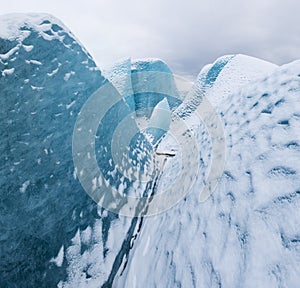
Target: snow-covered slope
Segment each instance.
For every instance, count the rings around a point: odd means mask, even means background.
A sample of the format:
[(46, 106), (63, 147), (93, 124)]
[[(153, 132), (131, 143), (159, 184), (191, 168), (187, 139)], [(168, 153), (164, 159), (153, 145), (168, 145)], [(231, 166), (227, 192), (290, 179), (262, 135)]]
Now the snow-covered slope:
[[(251, 81), (249, 85), (234, 87), (234, 81), (231, 88), (234, 92), (221, 99), (217, 107), (223, 123), (226, 139), (226, 163), (220, 184), (210, 198), (204, 203), (199, 203), (199, 194), (203, 187), (209, 166), (211, 145), (203, 124), (196, 124), (192, 114), (186, 121), (191, 123), (192, 129), (200, 145), (201, 164), (195, 186), (179, 204), (165, 213), (144, 219), (133, 220), (109, 274), (107, 278), (101, 274), (105, 268), (92, 248), (82, 257), (78, 252), (71, 263), (81, 263), (74, 266), (70, 265), (68, 281), (59, 283), (61, 287), (75, 287), (79, 282), (81, 287), (106, 287), (295, 287), (299, 284), (300, 236), (299, 226), (300, 164), (300, 138), (300, 105), (299, 101), (300, 81), (300, 60), (279, 68), (260, 79)], [(176, 156), (166, 164), (160, 187), (162, 193), (165, 187), (173, 184), (172, 175), (177, 174)], [(88, 265), (91, 277), (88, 281), (82, 272)], [(109, 243), (116, 236), (115, 231), (109, 230)], [(215, 80), (219, 91), (223, 90), (221, 84)], [(247, 67), (248, 71), (257, 69), (254, 67)], [(250, 66), (261, 61), (251, 61)], [(114, 224), (121, 225), (118, 219)], [(235, 63), (239, 70), (241, 65)], [(168, 148), (169, 142), (163, 144)]]
[(214, 106), (219, 106), (221, 102), (231, 94), (236, 93), (243, 86), (256, 80), (267, 76), (273, 72), (278, 66), (274, 64), (252, 57), (245, 55), (240, 54), (236, 55), (229, 55), (221, 57), (212, 64), (206, 65), (201, 71), (198, 77), (197, 82), (198, 88), (205, 92), (206, 96)]
[[(300, 60), (279, 68), (269, 76), (245, 86), (238, 92), (227, 96), (219, 105), (225, 130), (227, 146), (227, 157), (224, 173), (219, 186), (206, 203), (198, 203), (200, 186), (195, 186), (186, 200), (164, 214), (146, 219), (131, 257), (125, 273), (119, 278), (117, 287), (297, 287), (300, 280), (299, 262), (300, 258), (300, 222), (299, 218), (300, 196), (300, 75)], [(206, 150), (207, 144), (200, 138), (201, 147)]]

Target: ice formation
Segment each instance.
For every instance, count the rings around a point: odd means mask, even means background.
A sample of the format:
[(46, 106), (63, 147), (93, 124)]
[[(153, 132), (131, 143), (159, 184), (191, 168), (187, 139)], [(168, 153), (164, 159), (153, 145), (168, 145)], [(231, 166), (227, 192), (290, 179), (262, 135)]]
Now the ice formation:
[[(0, 287), (255, 287), (296, 287), (300, 281), (300, 222), (299, 218), (300, 196), (300, 104), (299, 100), (300, 82), (300, 60), (280, 67), (245, 55), (225, 56), (201, 70), (195, 85), (200, 92), (199, 99), (174, 97), (156, 92), (165, 89), (175, 96), (178, 92), (172, 72), (164, 62), (152, 59), (126, 60), (105, 71), (103, 76), (88, 53), (68, 29), (59, 21), (50, 15), (24, 14), (0, 16), (0, 104), (1, 108), (0, 127), (2, 138), (0, 149), (1, 168), (0, 251)], [(103, 172), (112, 176), (110, 166), (110, 154), (101, 150), (110, 147), (110, 135), (120, 119), (115, 112), (135, 115), (134, 123), (143, 133), (145, 143), (160, 143), (159, 148), (171, 151), (179, 149), (169, 136), (164, 137), (174, 114), (187, 120), (187, 132), (193, 133), (200, 147), (197, 179), (190, 193), (176, 206), (162, 214), (146, 218), (129, 218), (116, 215), (97, 206), (84, 191), (77, 177), (78, 173), (72, 159), (72, 135), (77, 115), (90, 96), (107, 82), (111, 82), (123, 97), (119, 105), (109, 112), (99, 126), (97, 158)], [(226, 138), (226, 161), (223, 175), (216, 190), (206, 202), (199, 204), (199, 191), (204, 187), (211, 160), (211, 142), (204, 125), (193, 112), (204, 95), (211, 101), (221, 117)], [(157, 188), (157, 193), (172, 185), (178, 169), (178, 156), (168, 158)], [(126, 192), (125, 182), (119, 181), (118, 192)], [(155, 78), (155, 72), (164, 73), (164, 78)], [(158, 125), (162, 130), (151, 130)]]

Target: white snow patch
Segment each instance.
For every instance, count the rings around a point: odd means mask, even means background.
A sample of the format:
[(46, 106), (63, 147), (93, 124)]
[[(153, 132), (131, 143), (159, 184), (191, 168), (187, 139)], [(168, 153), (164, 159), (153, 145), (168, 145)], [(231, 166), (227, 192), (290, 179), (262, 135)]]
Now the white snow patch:
[[(213, 105), (216, 106), (220, 105), (220, 103), (230, 95), (238, 92), (243, 86), (269, 75), (276, 70), (278, 66), (272, 63), (263, 60), (248, 56), (239, 54), (233, 57), (225, 66), (220, 72), (212, 86), (206, 90), (206, 96)], [(201, 75), (209, 70), (213, 66), (209, 64), (205, 66), (199, 75)]]
[[(40, 33), (44, 38), (46, 34), (42, 32), (49, 30), (52, 24), (56, 24), (63, 28), (66, 32), (73, 36), (68, 28), (59, 20), (55, 17), (49, 14), (43, 13), (13, 13), (11, 14), (0, 15), (0, 37), (4, 39), (17, 40), (22, 41), (29, 36), (31, 32), (27, 30), (20, 30), (20, 27), (28, 27), (28, 29), (32, 29)], [(49, 20), (50, 24), (40, 24), (44, 22)], [(59, 38), (56, 36), (52, 36), (52, 38)]]
[(39, 61), (35, 60), (25, 60), (26, 63), (29, 64), (41, 65), (43, 64)]
[(68, 81), (71, 76), (76, 74), (74, 73), (76, 72), (72, 71), (70, 72), (65, 74), (64, 79), (66, 81)]
[(44, 87), (40, 87), (32, 85), (31, 84), (31, 89), (35, 91), (35, 90), (39, 91), (44, 89)]
[(30, 184), (30, 180), (28, 180), (24, 182), (21, 187), (20, 190), (21, 193), (25, 193), (27, 189)]
[(25, 44), (22, 45), (26, 52), (28, 52), (33, 51), (31, 50), (35, 47), (32, 45), (23, 45)]
[(2, 77), (5, 77), (6, 75), (10, 75), (14, 73), (15, 69), (16, 68), (12, 68), (10, 69), (6, 69), (2, 71)]
[(67, 110), (71, 108), (76, 102), (76, 100), (73, 100), (71, 103), (66, 105), (66, 108)]
[[(0, 59), (3, 60), (8, 60), (13, 54), (19, 50), (19, 46), (15, 46), (6, 53), (4, 54), (0, 54)], [(1, 30), (1, 25), (0, 28)], [(1, 20), (0, 22), (1, 24)]]
[(51, 263), (55, 263), (57, 265), (55, 266), (61, 267), (63, 263), (64, 255), (64, 246), (63, 244), (59, 251), (57, 256), (56, 257), (51, 259), (50, 261)]

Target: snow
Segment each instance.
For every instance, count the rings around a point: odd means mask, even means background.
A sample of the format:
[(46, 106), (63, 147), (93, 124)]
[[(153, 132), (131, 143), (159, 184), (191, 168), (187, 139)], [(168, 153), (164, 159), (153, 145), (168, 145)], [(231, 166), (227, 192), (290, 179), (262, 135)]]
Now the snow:
[[(270, 75), (239, 88), (235, 93), (226, 96), (217, 107), (223, 115), (223, 121), (227, 138), (227, 159), (223, 176), (219, 187), (205, 203), (200, 204), (198, 200), (200, 186), (196, 184), (187, 199), (166, 213), (146, 219), (144, 228), (140, 235), (125, 275), (116, 281), (118, 287), (133, 287), (134, 283), (149, 287), (172, 287), (176, 285), (184, 287), (296, 287), (300, 280), (299, 262), (300, 258), (299, 242), (300, 156), (298, 146), (290, 143), (299, 143), (300, 128), (298, 115), (300, 107), (298, 98), (300, 60), (277, 69)], [(290, 124), (283, 126), (277, 122), (284, 115)], [(275, 106), (271, 114), (262, 113), (270, 105)], [(206, 141), (200, 137), (202, 151), (207, 149)], [(262, 96), (268, 93), (268, 97)]]
[[(1, 15), (0, 37), (4, 39), (15, 40), (24, 40), (30, 33), (28, 35), (28, 31), (20, 31), (19, 27), (26, 27), (31, 28), (41, 33), (50, 29), (52, 24), (56, 24), (62, 27), (66, 32), (70, 33), (69, 29), (60, 21), (52, 15), (44, 13), (45, 14), (39, 13), (30, 13), (26, 14), (20, 13), (9, 14)], [(40, 24), (46, 21), (49, 24)]]
[(17, 46), (11, 49), (7, 52), (4, 54), (0, 54), (0, 59), (2, 60), (6, 60), (10, 58), (14, 53), (18, 51), (19, 47)]
[(50, 262), (51, 263), (55, 263), (56, 266), (61, 267), (63, 263), (64, 257), (64, 246), (62, 246), (59, 251), (56, 257), (51, 259)]
[[(208, 98), (213, 105), (217, 106), (231, 94), (236, 93), (243, 86), (261, 78), (266, 77), (270, 74), (275, 71), (278, 66), (272, 63), (252, 57), (246, 55), (238, 54), (239, 55), (224, 56), (219, 59), (213, 64), (205, 66), (201, 71), (198, 77), (198, 84), (200, 88), (205, 90), (206, 97)], [(223, 64), (212, 83), (211, 83), (206, 79), (211, 71), (223, 61)]]
[(39, 61), (35, 60), (26, 60), (24, 61), (28, 64), (32, 64), (30, 63), (37, 65), (41, 65), (43, 64)]
[[(296, 287), (300, 280), (299, 262), (300, 258), (299, 240), (300, 170), (300, 129), (300, 109), (298, 93), (300, 85), (300, 61), (276, 68), (268, 65), (260, 79), (252, 80), (249, 73), (257, 68), (258, 60), (248, 59), (248, 65), (253, 67), (243, 67), (248, 72), (244, 85), (239, 81), (231, 82), (229, 86), (221, 87), (227, 76), (221, 74), (223, 69), (206, 93), (211, 97), (219, 97), (215, 104), (222, 118), (226, 137), (226, 162), (222, 178), (216, 190), (206, 202), (199, 204), (199, 194), (204, 184), (210, 166), (211, 154), (211, 140), (199, 118), (191, 112), (187, 118), (188, 129), (192, 130), (200, 146), (200, 156), (202, 160), (195, 184), (187, 197), (176, 206), (165, 213), (144, 219), (140, 232), (136, 234), (129, 253), (125, 270), (121, 273), (125, 259), (114, 279), (114, 287), (275, 287)], [(161, 143), (159, 149), (176, 151), (176, 156), (168, 159), (156, 193), (162, 193), (169, 186), (173, 184), (178, 172), (178, 155), (180, 149), (168, 133)], [(104, 283), (108, 277), (97, 273), (93, 274), (93, 283)], [(85, 278), (81, 277), (63, 284), (67, 287), (74, 287)], [(108, 243), (114, 243), (119, 234), (112, 229)], [(93, 264), (89, 267), (96, 267), (99, 260), (90, 254), (89, 259), (93, 259)], [(230, 68), (232, 78), (234, 69), (242, 64), (234, 63)], [(224, 95), (214, 95), (211, 91), (223, 91)], [(81, 284), (85, 287), (93, 287), (92, 282)], [(245, 65), (247, 57), (241, 56), (241, 62)], [(90, 260), (80, 257), (84, 264)], [(188, 107), (183, 102), (182, 107)], [(120, 216), (119, 221), (125, 219)]]
[(75, 72), (73, 71), (70, 72), (65, 74), (64, 79), (66, 81), (68, 81), (72, 75), (75, 75)]
[(33, 45), (23, 45), (22, 47), (24, 48), (26, 52), (31, 52), (34, 47)]
[(24, 182), (21, 187), (20, 190), (21, 193), (25, 193), (27, 189), (30, 184), (30, 180), (28, 180)]
[[(207, 91), (208, 97), (218, 97), (212, 91), (224, 91), (214, 104), (222, 117), (226, 138), (227, 159), (221, 181), (217, 189), (205, 203), (199, 203), (199, 194), (205, 183), (211, 160), (211, 140), (204, 125), (197, 116), (192, 113), (186, 119), (187, 128), (194, 133), (200, 148), (201, 163), (194, 186), (187, 197), (176, 206), (165, 213), (144, 219), (140, 232), (135, 225), (130, 243), (131, 248), (126, 256), (122, 260), (113, 281), (114, 287), (172, 287), (176, 286), (187, 287), (254, 287), (280, 286), (293, 287), (300, 281), (298, 264), (300, 257), (298, 244), (299, 238), (299, 219), (298, 215), (300, 188), (299, 176), (300, 171), (299, 162), (300, 133), (299, 128), (300, 115), (298, 95), (300, 84), (299, 78), (300, 62), (274, 69), (273, 73), (267, 69), (261, 79), (251, 80), (250, 72), (257, 68), (244, 67), (248, 72), (245, 86), (239, 81), (230, 82), (230, 88), (225, 80), (227, 76), (222, 74), (226, 66), (221, 71)], [(99, 287), (108, 279), (112, 272), (116, 257), (122, 250), (122, 244), (134, 220), (130, 218), (120, 217), (110, 223), (105, 244), (102, 239), (105, 219), (109, 215), (106, 210), (95, 223), (76, 233), (70, 246), (66, 247), (64, 256), (68, 263), (67, 269), (68, 279), (60, 281), (58, 287)], [(161, 193), (177, 180), (181, 150), (172, 135), (167, 134), (159, 146), (159, 151), (175, 151), (175, 156), (167, 160), (157, 193)], [(161, 122), (168, 128), (166, 119), (158, 114), (160, 108), (168, 110), (169, 105), (167, 99), (163, 98), (155, 107), (148, 123)], [(119, 91), (130, 91), (126, 87), (128, 78), (124, 76), (119, 84)], [(235, 68), (242, 65), (234, 62), (228, 69), (232, 77)], [(119, 193), (125, 186), (123, 181), (119, 188)], [(247, 64), (259, 63), (251, 59)], [(245, 65), (245, 56), (240, 60)], [(82, 247), (88, 247), (82, 254)], [(182, 106), (187, 108), (185, 101)]]
[(2, 77), (5, 77), (6, 75), (10, 75), (14, 73), (15, 69), (16, 68), (12, 68), (10, 69), (6, 69), (2, 71)]
[(31, 89), (34, 91), (39, 91), (44, 89), (44, 87), (40, 87), (32, 85), (30, 85)]
[(71, 103), (66, 105), (66, 109), (69, 110), (76, 102), (76, 100), (73, 100)]

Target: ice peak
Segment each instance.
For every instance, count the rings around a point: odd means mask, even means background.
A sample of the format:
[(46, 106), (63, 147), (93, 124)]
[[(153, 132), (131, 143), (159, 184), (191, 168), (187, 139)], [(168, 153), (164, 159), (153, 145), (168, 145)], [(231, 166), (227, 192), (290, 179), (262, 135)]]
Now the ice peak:
[(16, 40), (18, 39), (22, 41), (24, 39), (28, 36), (27, 30), (33, 30), (38, 32), (42, 34), (48, 31), (53, 30), (55, 33), (57, 29), (61, 30), (62, 29), (66, 32), (70, 33), (69, 29), (58, 19), (51, 14), (43, 13), (14, 13), (8, 14), (0, 15), (0, 38), (12, 40)]

